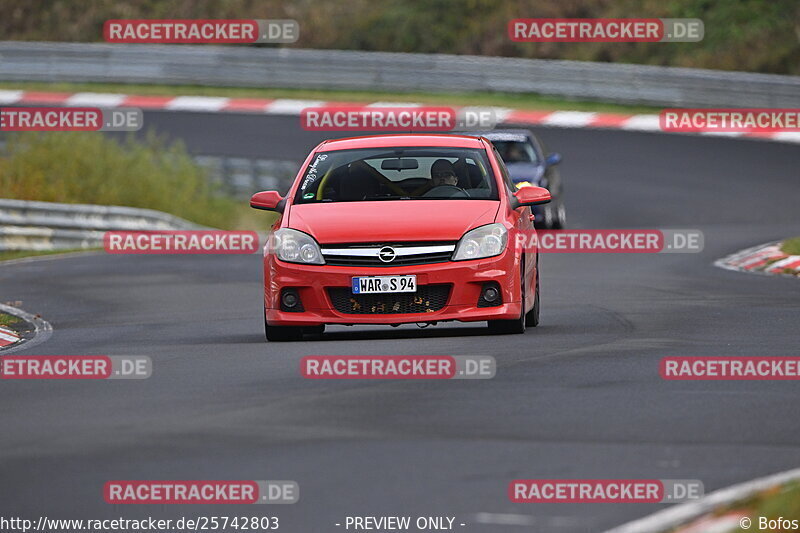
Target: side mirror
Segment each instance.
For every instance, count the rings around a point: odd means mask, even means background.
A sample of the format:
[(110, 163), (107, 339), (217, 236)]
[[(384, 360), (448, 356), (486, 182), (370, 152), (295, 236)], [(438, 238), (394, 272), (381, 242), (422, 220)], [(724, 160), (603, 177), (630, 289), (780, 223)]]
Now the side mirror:
[(556, 165), (560, 163), (562, 161), (562, 157), (560, 153), (555, 152), (550, 154), (546, 157), (545, 162), (548, 166)]
[(282, 212), (285, 202), (278, 192), (274, 191), (263, 191), (256, 193), (251, 197), (250, 204), (252, 208), (278, 212)]
[(551, 200), (551, 193), (545, 188), (533, 186), (528, 186), (520, 189), (514, 194), (516, 201), (515, 207), (539, 205), (549, 203)]

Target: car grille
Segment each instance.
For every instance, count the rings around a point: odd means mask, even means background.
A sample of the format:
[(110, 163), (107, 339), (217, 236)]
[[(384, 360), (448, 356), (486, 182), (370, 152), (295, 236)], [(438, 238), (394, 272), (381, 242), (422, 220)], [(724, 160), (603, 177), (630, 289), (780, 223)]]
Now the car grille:
[(446, 304), (450, 294), (451, 286), (446, 284), (438, 285), (419, 285), (416, 293), (357, 294), (352, 294), (351, 288), (344, 288), (340, 287), (328, 288), (328, 293), (334, 308), (340, 313), (345, 314), (408, 314), (431, 313), (442, 309)]
[[(321, 249), (327, 265), (336, 266), (353, 266), (386, 267), (418, 265), (449, 262), (457, 243), (451, 242), (436, 242), (414, 243), (405, 242), (393, 244), (326, 245)], [(392, 248), (395, 252), (394, 259), (387, 262), (380, 259), (379, 252), (386, 247)]]

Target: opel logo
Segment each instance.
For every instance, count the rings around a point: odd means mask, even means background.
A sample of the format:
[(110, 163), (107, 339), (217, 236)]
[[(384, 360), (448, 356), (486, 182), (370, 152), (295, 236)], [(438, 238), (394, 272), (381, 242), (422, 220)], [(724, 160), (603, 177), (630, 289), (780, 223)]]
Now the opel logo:
[(396, 255), (395, 250), (391, 247), (387, 246), (380, 249), (378, 253), (378, 257), (382, 262), (386, 263), (390, 263), (395, 259)]

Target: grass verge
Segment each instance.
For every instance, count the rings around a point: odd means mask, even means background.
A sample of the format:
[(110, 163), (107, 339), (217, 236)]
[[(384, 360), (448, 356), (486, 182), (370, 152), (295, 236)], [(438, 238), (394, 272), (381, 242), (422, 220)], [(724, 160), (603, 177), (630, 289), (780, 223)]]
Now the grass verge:
[(735, 531), (790, 531), (780, 527), (776, 529), (759, 527), (759, 520), (763, 517), (769, 520), (787, 519), (792, 520), (800, 520), (800, 482), (793, 482), (758, 494), (748, 500), (737, 505), (734, 510), (741, 510), (752, 519), (753, 526), (749, 529), (740, 528)]
[(566, 110), (625, 113), (658, 113), (662, 108), (646, 106), (632, 106), (580, 100), (572, 100), (529, 93), (492, 93), (486, 92), (464, 93), (457, 92), (449, 93), (359, 91), (292, 89), (212, 87), (187, 85), (178, 86), (161, 85), (82, 83), (1, 82), (0, 89), (14, 90), (65, 92), (93, 92), (172, 96), (216, 96), (240, 98), (284, 98), (352, 102), (390, 101), (395, 102), (416, 102), (435, 105), (472, 106), (496, 106), (530, 110)]
[(64, 250), (52, 250), (44, 251), (20, 250), (0, 251), (0, 261), (19, 259), (23, 258), (53, 255), (68, 253), (73, 253), (83, 251), (90, 251), (83, 249), (68, 249)]
[[(725, 530), (733, 532), (774, 531), (789, 531), (789, 529), (783, 529), (759, 528), (759, 521), (762, 517), (768, 521), (782, 518), (791, 520), (795, 519), (800, 520), (800, 482), (796, 481), (770, 489), (756, 494), (745, 500), (721, 507), (714, 512), (713, 516), (718, 517), (733, 513), (744, 515), (751, 519), (751, 527), (747, 529), (739, 527), (734, 530)], [(670, 531), (674, 533), (686, 530), (686, 524)], [(696, 522), (705, 518), (694, 520)]]
[(20, 318), (10, 314), (2, 312), (0, 312), (0, 325), (10, 329), (21, 335), (24, 332), (30, 329), (29, 324)]
[(241, 202), (223, 195), (211, 182), (203, 169), (190, 157), (181, 143), (168, 143), (153, 133), (142, 140), (135, 139), (132, 135), (120, 141), (95, 132), (59, 132), (55, 133), (25, 133), (8, 135), (5, 151), (0, 155), (0, 189), (4, 198), (53, 202), (127, 206), (160, 210), (202, 225), (225, 229), (233, 228), (241, 216)]
[(785, 253), (789, 255), (800, 255), (800, 237), (795, 237), (786, 240), (782, 242), (781, 246), (781, 250)]

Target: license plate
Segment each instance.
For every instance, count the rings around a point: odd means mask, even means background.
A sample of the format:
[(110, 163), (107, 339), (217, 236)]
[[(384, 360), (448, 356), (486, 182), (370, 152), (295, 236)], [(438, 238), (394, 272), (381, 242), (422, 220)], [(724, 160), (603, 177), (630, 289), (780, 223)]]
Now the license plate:
[(416, 275), (406, 275), (402, 276), (384, 276), (352, 277), (352, 294), (358, 294), (383, 293), (412, 293), (416, 292)]

